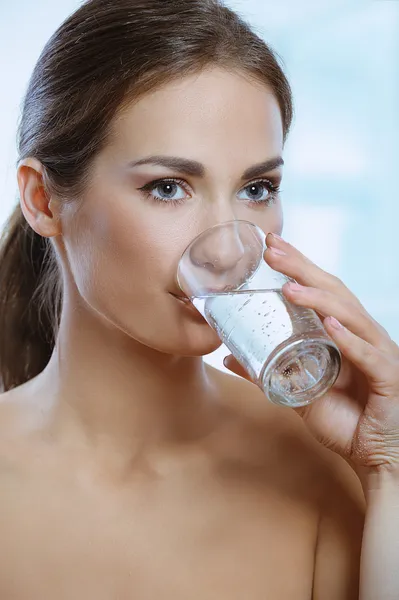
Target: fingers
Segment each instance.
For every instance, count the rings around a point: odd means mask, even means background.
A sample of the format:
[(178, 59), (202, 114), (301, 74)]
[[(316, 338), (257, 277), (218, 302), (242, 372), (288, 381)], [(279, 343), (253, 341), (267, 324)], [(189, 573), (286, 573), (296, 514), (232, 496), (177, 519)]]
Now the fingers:
[[(306, 286), (325, 289), (332, 292), (352, 300), (356, 306), (361, 306), (360, 302), (340, 280), (332, 274), (328, 273), (316, 265), (290, 244), (273, 234), (269, 233), (266, 238), (268, 248), (265, 252), (264, 258), (272, 268), (288, 276), (293, 278), (299, 283)], [(283, 254), (275, 254), (275, 249), (285, 253)]]
[(287, 283), (282, 287), (284, 294), (291, 303), (315, 310), (321, 317), (333, 316), (353, 333), (383, 351), (390, 352), (392, 341), (386, 334), (385, 330), (381, 331), (382, 330), (370, 315), (361, 307), (354, 309), (353, 302), (345, 297), (340, 297), (335, 293), (322, 289), (302, 286), (294, 283)]
[(237, 375), (246, 379), (249, 381), (252, 381), (248, 374), (242, 366), (238, 362), (233, 355), (229, 355), (224, 358), (223, 363), (225, 367)]
[(324, 325), (328, 333), (336, 343), (342, 354), (364, 373), (369, 381), (384, 387), (389, 388), (392, 392), (392, 386), (398, 386), (397, 392), (399, 398), (399, 361), (395, 358), (391, 357), (363, 339), (357, 336), (346, 328), (333, 317), (327, 317), (324, 321)]
[[(358, 299), (345, 285), (339, 278), (325, 271), (316, 265), (290, 244), (273, 234), (269, 233), (266, 239), (268, 247), (265, 253), (265, 259), (272, 268), (294, 279), (304, 286), (329, 292), (337, 298), (335, 311), (319, 303), (318, 306), (306, 305), (315, 310), (321, 316), (331, 315), (342, 321), (355, 334), (385, 350), (399, 358), (399, 348), (390, 337), (388, 333), (366, 310)], [(299, 294), (295, 297), (287, 294), (287, 299), (297, 304), (302, 305)], [(346, 310), (346, 315), (350, 314), (356, 317), (356, 322), (346, 320), (343, 310)], [(278, 250), (280, 254), (275, 254), (274, 250)], [(305, 300), (305, 296), (301, 296), (301, 300)], [(342, 310), (338, 308), (342, 302)], [(287, 289), (286, 285), (283, 289)]]

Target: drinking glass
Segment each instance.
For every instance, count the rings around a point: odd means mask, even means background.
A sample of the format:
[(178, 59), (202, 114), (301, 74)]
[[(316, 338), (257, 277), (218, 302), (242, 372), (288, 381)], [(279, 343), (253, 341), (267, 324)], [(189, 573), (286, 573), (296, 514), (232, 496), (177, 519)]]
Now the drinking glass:
[(323, 395), (334, 384), (340, 371), (341, 357), (339, 350), (324, 328), (322, 322), (313, 310), (292, 304), (284, 296), (281, 289), (284, 283), (295, 280), (273, 269), (265, 262), (266, 234), (256, 225), (247, 221), (235, 220), (219, 224), (204, 231), (191, 242), (184, 252), (179, 262), (177, 277), (179, 286), (238, 361), (271, 402), (281, 405), (295, 407), (307, 405)]

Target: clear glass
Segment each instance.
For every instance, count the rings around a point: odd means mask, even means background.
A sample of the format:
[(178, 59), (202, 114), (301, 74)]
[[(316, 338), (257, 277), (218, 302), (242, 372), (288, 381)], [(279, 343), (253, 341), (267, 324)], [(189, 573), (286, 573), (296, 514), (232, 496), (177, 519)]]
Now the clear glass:
[(339, 350), (327, 333), (320, 319), (313, 310), (297, 306), (287, 301), (281, 290), (283, 284), (292, 279), (272, 269), (265, 261), (263, 256), (266, 249), (266, 234), (257, 226), (247, 221), (235, 220), (217, 225), (205, 231), (192, 241), (181, 257), (178, 268), (177, 279), (180, 287), (257, 385), (262, 389), (268, 399), (277, 404), (294, 407), (307, 405), (323, 395), (334, 383), (338, 376), (341, 364), (341, 356)]

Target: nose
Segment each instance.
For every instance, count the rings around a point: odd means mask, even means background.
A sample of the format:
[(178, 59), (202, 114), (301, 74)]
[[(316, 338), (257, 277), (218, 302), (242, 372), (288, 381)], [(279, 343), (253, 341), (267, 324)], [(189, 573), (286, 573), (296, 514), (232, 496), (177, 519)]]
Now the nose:
[(263, 259), (265, 234), (255, 225), (249, 222), (241, 220), (232, 220), (220, 223), (205, 230), (191, 243), (182, 256), (179, 264), (177, 280), (180, 287), (189, 297), (202, 297), (222, 293), (230, 293), (234, 290), (239, 290), (250, 281)]
[(240, 237), (239, 230), (233, 223), (229, 228), (215, 227), (209, 230), (208, 238), (205, 243), (198, 244), (193, 246), (191, 255), (191, 259), (194, 265), (204, 268), (214, 273), (221, 273), (234, 269), (244, 256), (245, 252), (245, 248)]

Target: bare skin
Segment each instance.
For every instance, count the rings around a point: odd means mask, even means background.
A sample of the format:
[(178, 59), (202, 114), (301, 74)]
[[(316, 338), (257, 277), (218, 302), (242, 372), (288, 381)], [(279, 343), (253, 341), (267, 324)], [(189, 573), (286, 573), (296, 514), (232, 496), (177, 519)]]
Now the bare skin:
[(363, 517), (363, 502), (351, 472), (343, 466), (340, 459), (311, 439), (299, 416), (289, 410), (266, 404), (263, 394), (253, 385), (208, 368), (216, 393), (222, 395), (214, 423), (192, 439), (175, 440), (152, 448), (138, 447), (129, 464), (123, 464), (121, 457), (106, 455), (90, 440), (67, 438), (54, 429), (48, 405), (26, 401), (29, 388), (5, 397), (1, 409), (2, 512), (0, 517), (3, 555), (0, 567), (0, 597), (19, 600), (95, 598), (100, 599), (170, 599), (263, 598), (311, 600), (316, 556), (324, 574), (325, 598), (357, 598), (359, 556)]
[[(174, 278), (179, 257), (192, 238), (208, 226), (234, 218), (251, 220), (267, 231), (282, 232), (281, 200), (257, 202), (248, 200), (248, 186), (254, 179), (241, 180), (245, 169), (282, 155), (282, 126), (278, 105), (269, 90), (242, 77), (214, 69), (167, 86), (139, 100), (114, 121), (112, 138), (94, 162), (90, 187), (80, 203), (63, 206), (44, 191), (41, 164), (34, 158), (23, 161), (17, 173), (24, 217), (37, 232), (53, 239), (64, 277), (64, 303), (57, 344), (48, 367), (36, 379), (3, 395), (0, 405), (0, 462), (2, 559), (0, 563), (0, 597), (15, 600), (138, 599), (197, 599), (354, 600), (358, 597), (359, 563), (364, 507), (361, 486), (345, 461), (317, 443), (295, 412), (271, 405), (254, 385), (206, 366), (201, 357), (219, 347), (220, 341), (201, 316), (174, 296), (179, 292)], [(138, 188), (157, 178), (183, 178), (188, 189), (177, 188), (185, 203), (173, 205), (144, 198)], [(177, 156), (201, 162), (207, 171), (203, 177), (155, 165), (125, 166), (152, 155)], [(278, 186), (282, 167), (269, 169), (264, 177)]]

